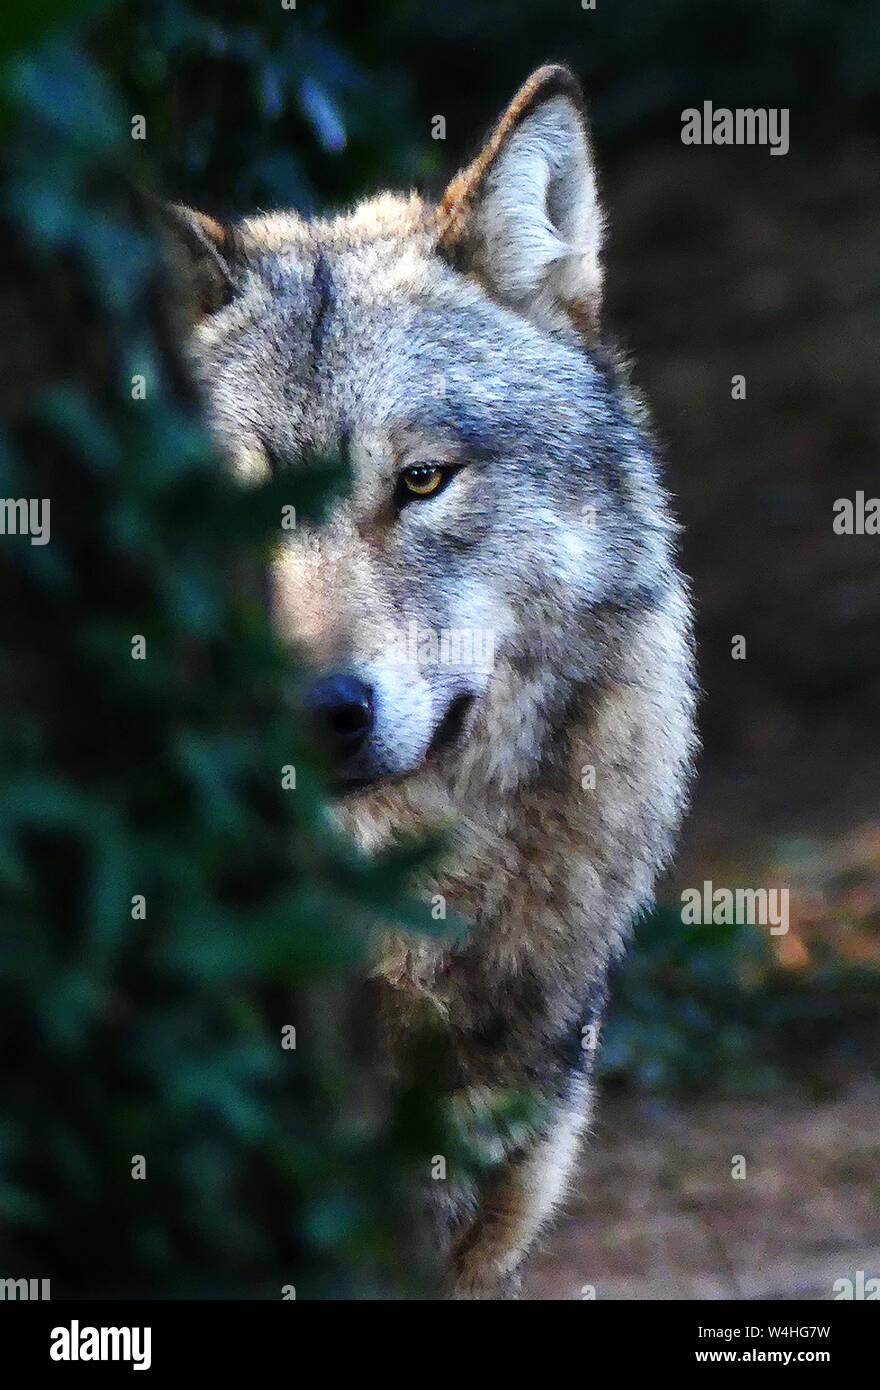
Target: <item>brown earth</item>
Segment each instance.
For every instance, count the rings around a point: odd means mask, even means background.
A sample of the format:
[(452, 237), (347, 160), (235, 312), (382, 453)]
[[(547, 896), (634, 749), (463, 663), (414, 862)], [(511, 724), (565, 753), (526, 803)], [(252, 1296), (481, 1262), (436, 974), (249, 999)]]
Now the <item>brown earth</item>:
[[(594, 1286), (596, 1299), (830, 1299), (837, 1279), (880, 1276), (880, 1085), (867, 1084), (849, 1094), (817, 1104), (789, 1094), (762, 1101), (721, 1102), (704, 1105), (608, 1098), (599, 1106), (593, 1139), (584, 1156), (576, 1190), (552, 1236), (531, 1263), (522, 1296), (529, 1299), (582, 1299), (584, 1285)], [(745, 1178), (732, 1177), (733, 1156), (745, 1157)]]

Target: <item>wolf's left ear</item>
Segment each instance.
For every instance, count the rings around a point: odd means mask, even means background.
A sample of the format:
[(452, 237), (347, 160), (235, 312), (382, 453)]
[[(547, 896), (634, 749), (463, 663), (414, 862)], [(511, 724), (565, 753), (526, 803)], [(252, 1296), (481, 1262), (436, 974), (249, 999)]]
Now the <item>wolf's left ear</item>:
[(161, 233), (181, 282), (182, 293), (187, 302), (188, 318), (194, 321), (218, 310), (231, 300), (234, 291), (231, 237), (225, 228), (212, 218), (181, 204), (153, 204), (153, 210), (158, 219)]
[(475, 274), (498, 300), (538, 321), (550, 324), (571, 320), (586, 337), (594, 338), (598, 329), (601, 292), (600, 254), (602, 223), (581, 87), (572, 72), (564, 66), (552, 65), (539, 68), (520, 89), (477, 158), (451, 182), (440, 203), (441, 248), (462, 271)]

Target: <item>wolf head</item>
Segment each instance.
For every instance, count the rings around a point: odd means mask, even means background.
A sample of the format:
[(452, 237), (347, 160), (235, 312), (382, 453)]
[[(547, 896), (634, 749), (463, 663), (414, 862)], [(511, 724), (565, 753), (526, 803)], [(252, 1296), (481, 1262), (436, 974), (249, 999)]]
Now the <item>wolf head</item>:
[(630, 628), (667, 601), (672, 578), (668, 520), (636, 411), (619, 370), (599, 345), (602, 223), (590, 143), (578, 83), (566, 68), (539, 69), (519, 91), (474, 162), (453, 180), (437, 206), (409, 197), (382, 196), (331, 220), (307, 221), (292, 212), (247, 218), (229, 227), (177, 208), (178, 233), (188, 246), (201, 306), (192, 344), (216, 435), (243, 478), (303, 467), (326, 455), (345, 455), (354, 481), (322, 527), (298, 529), (285, 541), (271, 575), (272, 603), (283, 638), (305, 648), (319, 676), (304, 700), (343, 787), (358, 798), (395, 798), (398, 820), (415, 808), (455, 813), (477, 797), (508, 797), (516, 788), (555, 776), (564, 753), (560, 737), (589, 706), (592, 694), (617, 679)]

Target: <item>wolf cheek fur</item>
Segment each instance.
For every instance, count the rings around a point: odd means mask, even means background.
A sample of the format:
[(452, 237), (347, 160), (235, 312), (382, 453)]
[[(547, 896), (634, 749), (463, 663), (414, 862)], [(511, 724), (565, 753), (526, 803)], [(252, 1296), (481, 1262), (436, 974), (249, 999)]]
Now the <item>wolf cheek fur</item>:
[[(674, 560), (674, 532), (641, 410), (600, 334), (602, 226), (592, 157), (578, 85), (567, 69), (547, 66), (525, 83), (475, 161), (452, 182), (438, 206), (387, 194), (331, 220), (307, 222), (292, 212), (249, 218), (227, 228), (180, 208), (174, 214), (202, 305), (190, 342), (215, 432), (243, 477), (325, 450), (347, 450), (354, 486), (321, 529), (294, 532), (273, 570), (273, 595), (280, 630), (333, 675), (319, 705), (334, 729), (341, 774), (355, 790), (339, 806), (339, 817), (368, 850), (438, 819), (454, 826), (451, 850), (425, 887), (474, 923), (470, 938), (456, 947), (389, 938), (377, 969), (392, 1046), (424, 1007), (437, 1011), (453, 1047), (463, 1103), (509, 1088), (539, 1091), (545, 1104), (541, 1124), (501, 1164), (491, 1188), (476, 1194), (450, 1184), (437, 1206), (454, 1294), (464, 1298), (512, 1294), (522, 1262), (566, 1189), (591, 1104), (590, 1059), (603, 1008), (605, 976), (673, 848), (694, 749), (691, 621), (686, 589)], [(417, 633), (492, 633), (492, 669), (452, 656), (392, 662), (389, 643), (415, 623)]]

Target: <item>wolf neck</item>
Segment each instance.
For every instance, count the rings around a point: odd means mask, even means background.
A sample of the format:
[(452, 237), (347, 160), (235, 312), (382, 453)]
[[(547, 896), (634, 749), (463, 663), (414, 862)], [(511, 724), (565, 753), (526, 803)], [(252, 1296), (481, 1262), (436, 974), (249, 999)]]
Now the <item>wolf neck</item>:
[[(558, 988), (573, 994), (601, 974), (622, 946), (634, 917), (652, 898), (654, 878), (668, 855), (683, 809), (682, 772), (693, 750), (691, 707), (682, 705), (682, 686), (658, 679), (661, 664), (668, 669), (686, 660), (686, 635), (673, 640), (674, 625), (661, 622), (648, 642), (641, 644), (622, 680), (605, 689), (567, 732), (554, 760), (556, 773), (537, 780), (497, 805), (489, 795), (468, 800), (445, 864), (421, 889), (426, 900), (441, 892), (450, 908), (474, 924), (468, 940), (450, 947), (446, 941), (389, 935), (377, 968), (393, 985), (429, 996), (443, 1012), (454, 989), (458, 962), (479, 960), (482, 975), (499, 988), (534, 961), (561, 961)], [(360, 826), (362, 843), (381, 843), (381, 818)], [(581, 769), (595, 768), (595, 786), (583, 788)], [(413, 825), (424, 822), (425, 805), (412, 806)], [(661, 691), (672, 688), (676, 693), (665, 701)]]

